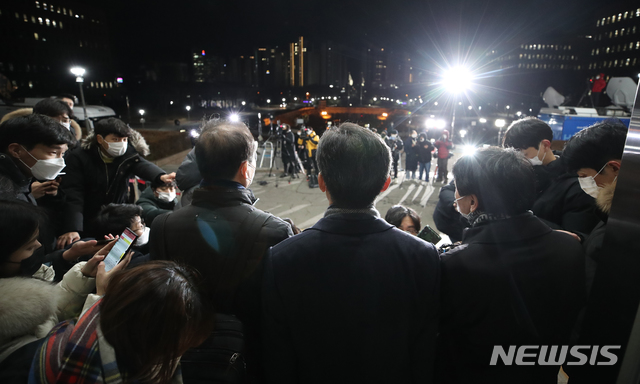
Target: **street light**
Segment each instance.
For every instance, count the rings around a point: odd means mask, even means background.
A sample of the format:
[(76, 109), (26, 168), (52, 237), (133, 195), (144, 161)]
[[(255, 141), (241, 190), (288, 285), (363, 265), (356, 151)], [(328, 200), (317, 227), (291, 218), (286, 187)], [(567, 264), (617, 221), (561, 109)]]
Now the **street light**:
[(229, 120), (233, 122), (237, 122), (240, 121), (239, 115), (234, 113), (229, 116)]
[(187, 121), (190, 121), (190, 112), (191, 108), (190, 106), (186, 106), (186, 108), (188, 115)]
[(141, 116), (140, 121), (142, 125), (143, 130), (144, 129), (144, 125), (145, 121), (144, 117), (143, 117), (145, 113), (145, 110), (143, 109), (141, 109), (138, 111), (140, 115)]
[(89, 124), (89, 120), (87, 114), (86, 105), (83, 90), (83, 86), (84, 79), (83, 77), (86, 72), (84, 68), (78, 67), (74, 67), (69, 70), (76, 78), (76, 82), (79, 84), (81, 100), (82, 104), (85, 122), (85, 127), (89, 133), (91, 129)]
[[(443, 73), (441, 82), (446, 91), (451, 94), (454, 98), (468, 90), (472, 84), (473, 78), (471, 71), (463, 66), (456, 66), (450, 68)], [(451, 127), (451, 139), (453, 140), (454, 136), (455, 120), (455, 101), (453, 104)], [(458, 105), (462, 105), (460, 101)]]

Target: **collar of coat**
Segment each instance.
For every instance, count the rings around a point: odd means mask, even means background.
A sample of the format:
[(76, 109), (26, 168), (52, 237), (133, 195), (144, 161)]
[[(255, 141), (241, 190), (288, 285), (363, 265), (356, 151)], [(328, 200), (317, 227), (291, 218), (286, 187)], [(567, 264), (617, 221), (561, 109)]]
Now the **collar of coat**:
[(501, 220), (489, 221), (479, 225), (464, 230), (462, 243), (466, 244), (475, 243), (504, 243), (517, 242), (534, 238), (550, 233), (552, 229), (542, 222), (529, 211), (525, 213)]
[(25, 191), (28, 190), (30, 184), (33, 178), (25, 176), (23, 172), (19, 168), (9, 155), (2, 153), (0, 156), (0, 173), (7, 177), (19, 187)]
[(254, 205), (258, 200), (254, 195), (250, 189), (243, 188), (241, 189), (229, 186), (207, 186), (209, 187), (195, 189), (193, 195), (192, 205), (197, 206), (231, 206), (245, 204)]
[(370, 213), (336, 213), (325, 217), (320, 220), (314, 225), (310, 229), (331, 233), (347, 235), (361, 235), (382, 232), (395, 228), (383, 219), (376, 217)]

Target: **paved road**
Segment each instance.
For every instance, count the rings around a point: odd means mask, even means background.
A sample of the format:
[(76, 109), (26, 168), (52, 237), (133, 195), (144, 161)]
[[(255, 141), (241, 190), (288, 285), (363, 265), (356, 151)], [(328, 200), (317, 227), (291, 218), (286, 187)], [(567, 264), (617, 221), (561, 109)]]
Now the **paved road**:
[[(283, 218), (290, 218), (301, 230), (310, 227), (322, 217), (328, 205), (326, 197), (318, 188), (310, 189), (305, 179), (280, 178), (269, 174), (268, 159), (264, 160), (263, 168), (259, 168), (252, 185), (251, 189), (259, 200), (256, 204), (258, 208)], [(421, 217), (422, 225), (428, 224), (435, 230), (435, 225), (432, 218), (433, 212), (437, 203), (439, 191), (443, 184), (414, 180), (405, 180), (405, 171), (400, 171), (399, 176), (386, 191), (380, 194), (376, 200), (375, 207), (383, 217), (388, 209), (397, 204), (401, 204), (415, 209)], [(157, 164), (168, 172), (172, 172), (176, 170), (187, 152), (182, 152), (167, 159), (160, 160)], [(277, 159), (278, 168), (273, 167), (273, 173), (278, 175), (282, 173), (281, 159)], [(447, 235), (441, 234), (444, 241), (449, 242)], [(449, 165), (450, 169), (455, 159), (451, 159)], [(433, 162), (431, 176), (435, 168), (435, 162)], [(262, 181), (266, 181), (266, 185), (259, 185)]]

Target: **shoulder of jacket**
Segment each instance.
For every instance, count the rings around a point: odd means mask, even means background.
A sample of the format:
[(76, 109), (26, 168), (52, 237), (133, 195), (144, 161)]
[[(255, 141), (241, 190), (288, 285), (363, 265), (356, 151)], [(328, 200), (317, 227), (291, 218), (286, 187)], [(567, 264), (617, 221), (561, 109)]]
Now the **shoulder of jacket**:
[(19, 336), (31, 332), (34, 328), (43, 323), (56, 312), (56, 301), (51, 291), (52, 287), (50, 283), (38, 279), (21, 277), (0, 279), (0, 309), (0, 339)]

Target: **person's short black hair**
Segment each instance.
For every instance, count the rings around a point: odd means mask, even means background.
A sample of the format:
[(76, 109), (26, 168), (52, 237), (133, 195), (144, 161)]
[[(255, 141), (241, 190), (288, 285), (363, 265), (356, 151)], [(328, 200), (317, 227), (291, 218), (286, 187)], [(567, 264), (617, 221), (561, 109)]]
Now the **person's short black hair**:
[(31, 204), (17, 200), (0, 200), (0, 212), (2, 212), (2, 220), (0, 220), (0, 244), (3, 244), (0, 248), (0, 262), (8, 260), (12, 253), (19, 249), (29, 241), (31, 240), (36, 231), (45, 220), (45, 214), (37, 207)]
[(57, 117), (66, 114), (70, 117), (72, 116), (73, 112), (69, 106), (65, 103), (59, 100), (55, 99), (46, 98), (38, 102), (33, 108), (33, 114), (39, 114), (44, 115), (50, 117)]
[(590, 168), (598, 171), (609, 161), (616, 159), (621, 159), (623, 155), (628, 129), (621, 121), (612, 119), (601, 122), (584, 129), (573, 136), (566, 144), (561, 157), (567, 167), (570, 171), (574, 172), (582, 168)]
[(100, 135), (105, 139), (107, 135), (111, 134), (115, 135), (119, 137), (127, 137), (131, 136), (131, 128), (125, 123), (121, 120), (113, 117), (111, 118), (103, 119), (98, 121), (95, 125), (94, 132), (96, 136)]
[(343, 123), (338, 128), (327, 131), (320, 140), (317, 150), (317, 163), (334, 205), (346, 208), (365, 208), (372, 204), (384, 185), (389, 175), (391, 160), (391, 154), (389, 148), (379, 136), (364, 128), (352, 123)]
[(461, 157), (454, 165), (453, 172), (457, 189), (461, 197), (474, 194), (479, 198), (478, 210), (490, 214), (516, 215), (531, 209), (536, 197), (536, 177), (532, 166), (525, 156), (515, 149), (504, 149), (496, 147), (479, 148), (474, 154)]
[(420, 231), (421, 225), (421, 220), (418, 214), (414, 209), (400, 205), (393, 205), (387, 212), (385, 216), (385, 221), (394, 226), (399, 228), (405, 216), (409, 216), (412, 220), (413, 224), (417, 231)]
[(255, 161), (252, 157), (254, 154), (254, 139), (251, 133), (245, 124), (241, 122), (232, 122), (216, 119), (206, 122), (202, 129), (202, 132), (195, 145), (195, 153), (199, 171), (203, 179), (208, 181), (219, 180), (232, 180), (235, 176), (239, 168), (244, 161)]
[(502, 146), (508, 148), (513, 148), (523, 150), (532, 147), (539, 149), (539, 145), (542, 140), (553, 141), (553, 132), (550, 126), (541, 120), (535, 117), (526, 117), (511, 123), (504, 136)]
[(131, 222), (136, 216), (140, 216), (142, 219), (143, 211), (141, 206), (133, 204), (109, 204), (102, 208), (94, 221), (94, 237), (101, 239), (104, 235), (111, 234), (115, 236), (121, 234), (126, 228), (131, 226)]
[(6, 152), (9, 145), (13, 143), (17, 143), (30, 150), (38, 144), (42, 144), (47, 146), (67, 144), (70, 148), (75, 146), (76, 140), (74, 135), (57, 121), (49, 117), (37, 114), (32, 114), (9, 119), (0, 125), (0, 151)]

